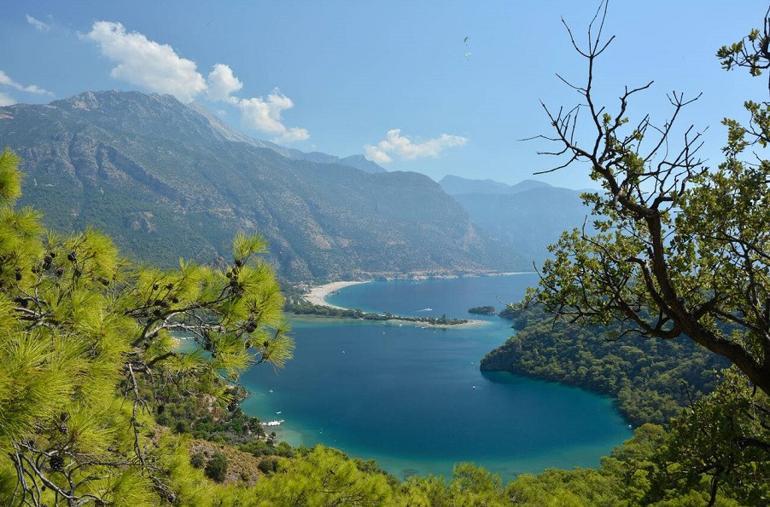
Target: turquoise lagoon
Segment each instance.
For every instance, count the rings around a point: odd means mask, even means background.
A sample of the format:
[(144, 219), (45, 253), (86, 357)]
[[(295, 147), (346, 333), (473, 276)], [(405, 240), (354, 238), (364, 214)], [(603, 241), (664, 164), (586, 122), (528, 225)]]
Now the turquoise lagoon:
[(245, 411), (264, 420), (284, 419), (278, 434), (294, 445), (322, 444), (339, 448), (353, 456), (375, 460), (385, 469), (401, 478), (413, 473), (449, 475), (455, 462), (473, 461), (508, 479), (523, 472), (538, 472), (549, 467), (597, 466), (601, 457), (632, 434), (610, 399), (574, 388), (502, 372), (481, 373), (478, 360), (511, 335), (510, 322), (498, 318), (467, 315), (467, 308), (489, 304), (499, 308), (522, 297), (525, 288), (537, 282), (533, 274), (406, 281), (379, 281), (344, 288), (326, 299), (334, 305), (398, 314), (482, 319), (480, 326), (443, 329), (390, 322), (384, 323), (314, 318), (293, 319), (296, 356), (281, 371), (262, 366), (246, 372), (242, 381), (252, 394), (242, 405)]

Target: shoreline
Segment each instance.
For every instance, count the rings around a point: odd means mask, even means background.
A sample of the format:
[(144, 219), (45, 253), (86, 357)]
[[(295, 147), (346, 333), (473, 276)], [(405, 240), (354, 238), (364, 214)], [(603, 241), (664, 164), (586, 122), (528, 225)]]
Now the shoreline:
[(388, 281), (405, 280), (422, 281), (435, 279), (438, 280), (469, 278), (499, 277), (502, 276), (511, 276), (531, 274), (536, 274), (536, 271), (511, 271), (509, 272), (489, 272), (471, 273), (449, 274), (423, 274), (417, 273), (400, 276), (384, 277), (384, 279)]
[(432, 323), (410, 320), (393, 316), (392, 318), (379, 320), (368, 320), (360, 318), (341, 316), (328, 316), (316, 314), (304, 313), (297, 313), (289, 312), (292, 316), (300, 321), (310, 322), (317, 321), (326, 321), (353, 322), (374, 325), (397, 326), (408, 326), (417, 327), (425, 329), (464, 329), (484, 327), (490, 325), (490, 321), (477, 319), (466, 319), (466, 322), (458, 324), (448, 324)]
[(347, 308), (331, 304), (326, 301), (326, 297), (337, 291), (347, 287), (371, 282), (368, 280), (366, 281), (337, 281), (311, 287), (308, 293), (302, 296), (306, 301), (314, 305), (320, 306), (324, 306), (341, 310), (347, 310)]
[[(349, 280), (331, 282), (311, 287), (307, 293), (302, 296), (305, 301), (315, 306), (326, 307), (343, 311), (351, 311), (356, 309), (331, 304), (326, 301), (326, 297), (346, 287), (369, 283), (373, 280), (355, 281)], [(423, 328), (456, 329), (478, 328), (489, 324), (489, 321), (478, 319), (462, 319), (466, 322), (453, 324), (436, 323), (414, 320), (410, 317), (394, 315), (390, 318), (381, 320), (374, 320), (370, 322), (379, 322), (397, 325), (410, 325)], [(336, 318), (343, 320), (366, 320), (349, 317), (329, 317), (318, 315), (297, 313), (296, 316), (311, 317), (322, 319)], [(478, 276), (504, 276), (524, 273), (500, 273), (492, 275), (475, 275)], [(411, 278), (415, 280), (422, 280), (428, 278)], [(458, 277), (445, 277), (449, 279)]]
[[(379, 276), (379, 279), (386, 281), (421, 281), (435, 279), (453, 279), (479, 277), (489, 277), (512, 276), (532, 274), (537, 273), (534, 271), (512, 271), (508, 272), (490, 272), (470, 273), (448, 274), (428, 274), (421, 272), (406, 273), (402, 275)], [(343, 310), (351, 309), (331, 304), (326, 301), (326, 297), (344, 288), (355, 285), (370, 283), (376, 279), (373, 277), (366, 280), (342, 280), (315, 285), (310, 285), (309, 291), (302, 296), (308, 302), (315, 305), (328, 307)]]

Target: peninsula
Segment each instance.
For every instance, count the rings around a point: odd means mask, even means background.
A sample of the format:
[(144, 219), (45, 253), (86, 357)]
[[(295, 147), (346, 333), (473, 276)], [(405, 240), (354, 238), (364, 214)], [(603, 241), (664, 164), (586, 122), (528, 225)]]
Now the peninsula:
[(353, 285), (368, 283), (367, 281), (337, 281), (311, 287), (309, 291), (301, 295), (287, 298), (286, 311), (298, 315), (309, 315), (321, 317), (351, 319), (373, 321), (390, 321), (407, 323), (417, 325), (445, 328), (452, 327), (476, 327), (484, 325), (486, 321), (478, 320), (448, 318), (445, 314), (440, 317), (424, 316), (410, 316), (398, 315), (387, 312), (367, 312), (359, 309), (342, 307), (328, 303), (326, 298), (337, 291)]

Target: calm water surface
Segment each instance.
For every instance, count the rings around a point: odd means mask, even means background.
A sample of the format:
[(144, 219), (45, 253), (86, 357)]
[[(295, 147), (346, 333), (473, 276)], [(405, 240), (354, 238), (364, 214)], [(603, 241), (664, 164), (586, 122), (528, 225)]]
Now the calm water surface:
[[(246, 373), (242, 381), (253, 394), (244, 404), (244, 410), (263, 419), (285, 419), (279, 434), (293, 444), (310, 446), (319, 443), (337, 447), (357, 457), (376, 459), (382, 467), (400, 477), (413, 473), (450, 474), (454, 462), (473, 461), (509, 478), (521, 472), (537, 472), (549, 467), (594, 466), (613, 447), (630, 437), (631, 433), (609, 399), (576, 389), (504, 373), (480, 373), (479, 360), (511, 334), (510, 322), (494, 317), (483, 317), (483, 327), (454, 329), (421, 328), (413, 325), (305, 318), (293, 320), (296, 355), (282, 371), (259, 366)], [(477, 318), (466, 313), (471, 306), (490, 305), (500, 308), (507, 302), (518, 300), (536, 279), (530, 274), (441, 280), (376, 282), (345, 288), (327, 299), (332, 304), (372, 311), (388, 311), (399, 314)]]

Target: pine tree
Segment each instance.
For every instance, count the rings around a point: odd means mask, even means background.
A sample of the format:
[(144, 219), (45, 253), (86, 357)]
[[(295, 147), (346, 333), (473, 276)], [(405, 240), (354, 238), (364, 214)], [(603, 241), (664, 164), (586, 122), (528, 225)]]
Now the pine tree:
[[(0, 158), (0, 379), (0, 503), (21, 505), (156, 504), (161, 497), (172, 501), (175, 495), (159, 462), (158, 439), (161, 432), (150, 415), (154, 394), (170, 383), (183, 386), (189, 397), (212, 396), (228, 403), (234, 395), (227, 382), (236, 382), (240, 371), (255, 363), (268, 363), (281, 367), (291, 356), (293, 345), (282, 313), (283, 297), (272, 269), (259, 258), (267, 246), (260, 237), (239, 235), (233, 241), (233, 260), (224, 270), (180, 261), (178, 269), (169, 271), (135, 265), (120, 257), (110, 238), (92, 229), (66, 237), (45, 231), (35, 210), (14, 207), (22, 188), (17, 156), (6, 149)], [(176, 337), (184, 335), (198, 346), (179, 348)]]

